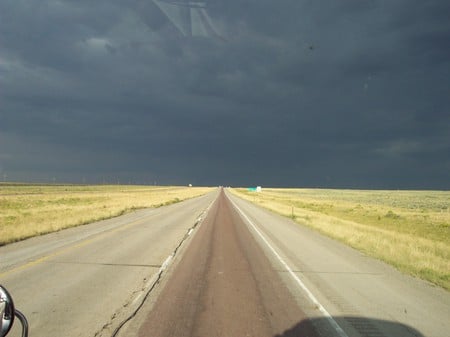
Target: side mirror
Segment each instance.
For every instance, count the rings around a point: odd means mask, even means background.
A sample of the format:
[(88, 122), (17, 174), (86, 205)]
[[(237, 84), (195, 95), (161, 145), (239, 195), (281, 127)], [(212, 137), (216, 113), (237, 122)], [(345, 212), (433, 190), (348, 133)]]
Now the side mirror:
[(28, 323), (25, 316), (19, 311), (15, 309), (12, 297), (4, 287), (0, 285), (0, 337), (5, 337), (9, 332), (14, 322), (14, 318), (17, 316), (22, 325), (22, 337), (28, 337)]
[(0, 337), (6, 336), (10, 330), (13, 324), (15, 315), (15, 310), (13, 300), (11, 296), (8, 292), (4, 287), (0, 285)]

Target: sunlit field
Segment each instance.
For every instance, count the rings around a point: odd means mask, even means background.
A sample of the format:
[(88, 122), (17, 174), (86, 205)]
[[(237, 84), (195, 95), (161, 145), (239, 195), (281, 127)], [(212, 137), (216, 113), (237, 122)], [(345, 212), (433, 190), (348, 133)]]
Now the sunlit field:
[(63, 186), (51, 185), (12, 185), (0, 184), (0, 245), (59, 230), (121, 215), (137, 209), (167, 205), (204, 194), (212, 190), (212, 188), (190, 187), (158, 187), (148, 186), (94, 185), (90, 186), (74, 185)]
[(232, 189), (233, 193), (253, 202), (315, 229), (331, 237), (339, 240), (369, 255), (385, 261), (402, 271), (429, 281), (450, 291), (450, 191), (382, 191), (307, 189), (264, 189), (261, 193), (253, 192), (243, 189)]

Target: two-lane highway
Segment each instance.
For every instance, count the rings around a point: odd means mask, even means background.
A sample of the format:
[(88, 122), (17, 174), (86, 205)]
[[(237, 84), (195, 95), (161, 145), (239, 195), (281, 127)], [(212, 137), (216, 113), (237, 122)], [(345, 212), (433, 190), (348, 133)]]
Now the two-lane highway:
[[(207, 208), (216, 199), (217, 191), (204, 196), (166, 207), (143, 210), (120, 217), (0, 247), (0, 284), (6, 286), (13, 296), (17, 307), (26, 315), (30, 322), (30, 337), (63, 337), (111, 336), (112, 330), (138, 306), (151, 286), (164, 263), (192, 228), (206, 212)], [(11, 336), (21, 336), (18, 322), (14, 326)]]
[[(31, 323), (31, 336), (111, 336), (121, 322), (130, 318), (114, 336), (159, 337), (247, 336), (262, 337), (336, 337), (447, 337), (450, 330), (450, 293), (425, 282), (402, 274), (384, 264), (302, 226), (238, 198), (224, 189), (205, 196), (158, 209), (140, 211), (126, 216), (33, 239), (0, 248), (0, 282), (12, 292), (18, 307), (24, 311)], [(19, 336), (17, 325), (13, 337)]]

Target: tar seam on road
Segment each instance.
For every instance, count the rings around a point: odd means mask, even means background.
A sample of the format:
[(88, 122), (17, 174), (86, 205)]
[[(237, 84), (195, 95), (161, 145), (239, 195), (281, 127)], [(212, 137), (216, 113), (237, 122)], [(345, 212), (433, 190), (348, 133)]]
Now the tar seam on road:
[[(208, 212), (215, 200), (200, 214), (193, 226), (190, 228), (188, 230), (179, 243), (168, 257), (164, 262), (161, 267), (155, 275), (151, 280), (151, 285), (149, 289), (145, 294), (141, 302), (133, 312), (119, 324), (110, 337), (116, 337), (125, 324), (135, 317), (144, 304), (147, 299), (156, 286), (160, 281), (165, 271), (168, 267), (173, 259), (176, 255), (178, 250), (191, 234), (194, 229), (202, 222), (205, 216)], [(100, 330), (96, 335), (101, 332)]]
[(300, 287), (307, 295), (310, 300), (316, 305), (319, 310), (325, 317), (333, 328), (334, 328), (340, 337), (349, 337), (317, 299), (306, 286), (293, 271), (289, 266), (277, 252), (263, 235), (257, 228), (255, 225), (241, 209), (229, 198), (233, 205), (247, 222), (251, 225), (254, 230), (260, 237), (270, 250), (276, 257), (279, 261), (286, 269), (292, 277), (297, 283)]

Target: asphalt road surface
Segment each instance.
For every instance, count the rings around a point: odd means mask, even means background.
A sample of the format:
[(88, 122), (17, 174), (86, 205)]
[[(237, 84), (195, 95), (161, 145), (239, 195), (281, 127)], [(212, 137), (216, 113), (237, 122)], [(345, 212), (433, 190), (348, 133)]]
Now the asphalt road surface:
[[(159, 209), (141, 211), (118, 218), (49, 235), (0, 248), (0, 282), (14, 295), (16, 306), (26, 314), (31, 324), (31, 336), (140, 336), (225, 336), (286, 337), (290, 336), (389, 337), (425, 336), (446, 337), (450, 335), (450, 296), (448, 292), (417, 279), (402, 274), (384, 264), (306, 228), (233, 196), (227, 191), (220, 190), (206, 196)], [(17, 324), (13, 336), (20, 336)]]
[[(13, 296), (16, 307), (25, 314), (30, 324), (30, 337), (68, 337), (111, 336), (112, 330), (138, 306), (161, 272), (163, 265), (182, 242), (195, 225), (204, 215), (208, 207), (217, 196), (218, 191), (207, 195), (161, 208), (142, 210), (116, 218), (47, 235), (0, 247), (0, 284), (4, 285)], [(19, 322), (15, 322), (11, 336), (20, 336)]]

